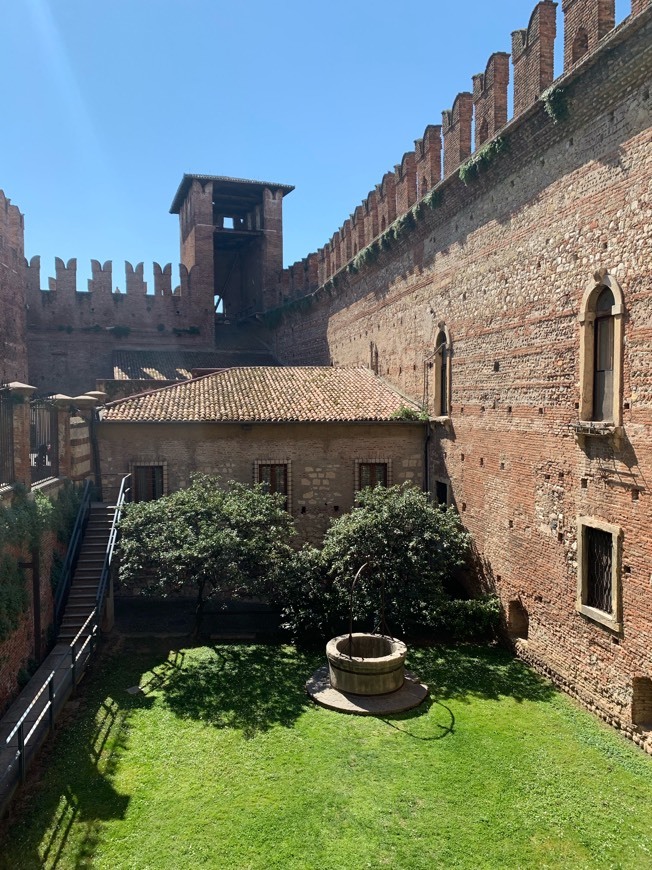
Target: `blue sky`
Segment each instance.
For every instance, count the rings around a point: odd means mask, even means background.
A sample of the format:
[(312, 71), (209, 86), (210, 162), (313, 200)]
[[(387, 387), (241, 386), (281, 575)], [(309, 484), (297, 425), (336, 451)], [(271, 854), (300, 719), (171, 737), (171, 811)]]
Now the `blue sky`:
[[(438, 123), (458, 92), (471, 89), (471, 74), (482, 72), (492, 51), (510, 51), (511, 31), (527, 25), (535, 0), (393, 3), (382, 0), (288, 0), (284, 2), (203, 0), (17, 0), (2, 5), (3, 50), (0, 59), (5, 124), (0, 149), (0, 187), (26, 215), (26, 256), (42, 255), (41, 286), (46, 287), (56, 257), (78, 257), (80, 290), (90, 273), (90, 259), (114, 260), (114, 283), (122, 285), (122, 261), (145, 262), (145, 275), (151, 277), (151, 261), (178, 263), (178, 222), (167, 210), (184, 171), (293, 183), (297, 189), (285, 199), (285, 260), (287, 264), (320, 247), (431, 123)], [(617, 23), (629, 12), (629, 0), (617, 0)], [(558, 10), (558, 44), (561, 48), (561, 1)], [(562, 71), (558, 52), (556, 76)]]

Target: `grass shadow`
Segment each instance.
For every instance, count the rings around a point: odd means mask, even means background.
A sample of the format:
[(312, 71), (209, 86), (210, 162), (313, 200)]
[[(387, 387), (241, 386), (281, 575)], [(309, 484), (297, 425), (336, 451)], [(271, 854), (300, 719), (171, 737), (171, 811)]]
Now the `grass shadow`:
[(468, 701), (478, 697), (496, 700), (502, 697), (509, 697), (519, 701), (550, 701), (557, 692), (551, 683), (538, 675), (506, 649), (495, 647), (475, 646), (411, 648), (409, 652), (409, 666), (430, 688), (433, 697)]
[(292, 648), (273, 645), (229, 645), (223, 644), (200, 650), (181, 668), (171, 669), (159, 687), (162, 702), (179, 717), (201, 720), (215, 727), (240, 729), (247, 738), (277, 725), (289, 728), (310, 703), (305, 692), (305, 682), (322, 658), (322, 654), (298, 652)]

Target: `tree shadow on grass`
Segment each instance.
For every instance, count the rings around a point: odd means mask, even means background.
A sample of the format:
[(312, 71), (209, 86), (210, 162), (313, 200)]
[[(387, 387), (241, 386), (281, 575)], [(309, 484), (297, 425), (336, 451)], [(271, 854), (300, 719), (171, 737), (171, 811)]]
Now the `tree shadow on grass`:
[(26, 785), (17, 795), (9, 816), (0, 827), (0, 839), (6, 844), (0, 851), (0, 870), (19, 870), (25, 868), (89, 867), (102, 838), (105, 822), (125, 819), (131, 796), (117, 791), (113, 784), (121, 756), (128, 747), (128, 722), (133, 710), (151, 706), (154, 700), (141, 694), (129, 695), (125, 689), (138, 680), (140, 674), (135, 661), (119, 669), (111, 668), (111, 653), (105, 654), (92, 667), (79, 689), (79, 695), (69, 706), (57, 726), (55, 738), (42, 749), (28, 777)]
[(495, 647), (466, 646), (453, 647), (410, 648), (408, 657), (410, 667), (428, 685), (433, 697), (469, 701), (476, 697), (497, 700), (502, 697), (509, 697), (519, 701), (550, 701), (556, 693), (554, 686), (537, 674), (507, 650)]
[(248, 739), (277, 725), (290, 727), (310, 703), (305, 693), (305, 683), (320, 661), (322, 655), (299, 652), (289, 647), (270, 645), (229, 645), (223, 644), (199, 651), (181, 667), (170, 670), (159, 688), (162, 702), (178, 716), (199, 720), (218, 728), (238, 728)]

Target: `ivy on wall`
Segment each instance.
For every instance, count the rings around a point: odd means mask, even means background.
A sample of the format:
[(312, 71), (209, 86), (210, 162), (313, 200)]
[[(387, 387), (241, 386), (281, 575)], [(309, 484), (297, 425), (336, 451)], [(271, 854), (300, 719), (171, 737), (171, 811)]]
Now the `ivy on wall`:
[(324, 295), (331, 296), (338, 285), (342, 273), (356, 275), (363, 269), (375, 263), (382, 252), (390, 249), (408, 235), (427, 214), (429, 210), (436, 210), (442, 205), (444, 197), (441, 189), (433, 189), (414, 206), (398, 218), (381, 234), (362, 250), (338, 273), (334, 275), (318, 290), (296, 299), (287, 301), (262, 315), (263, 322), (272, 330), (279, 325), (285, 315), (297, 311), (302, 311), (309, 308)]
[[(5, 641), (18, 626), (22, 615), (28, 607), (29, 597), (26, 586), (24, 571), (20, 566), (21, 557), (17, 554), (26, 550), (33, 551), (39, 549), (44, 533), (54, 532), (60, 544), (67, 545), (81, 500), (81, 489), (67, 482), (53, 501), (40, 492), (28, 494), (24, 487), (15, 486), (12, 505), (0, 505), (0, 642)], [(51, 581), (56, 584), (56, 560), (53, 560)]]
[(569, 111), (565, 92), (563, 88), (552, 86), (544, 91), (541, 96), (545, 111), (555, 124), (564, 120), (568, 117)]
[(459, 167), (459, 178), (466, 185), (477, 178), (479, 175), (487, 170), (500, 154), (507, 150), (507, 143), (505, 139), (501, 137), (496, 137), (482, 147)]

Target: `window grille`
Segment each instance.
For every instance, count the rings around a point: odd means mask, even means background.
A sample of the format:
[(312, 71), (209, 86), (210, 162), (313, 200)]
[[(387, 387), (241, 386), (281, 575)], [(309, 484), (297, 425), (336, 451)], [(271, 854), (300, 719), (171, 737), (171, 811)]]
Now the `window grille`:
[(378, 485), (386, 487), (388, 482), (388, 468), (387, 463), (359, 463), (359, 490), (368, 487), (374, 487)]
[(584, 526), (586, 553), (586, 604), (611, 615), (613, 609), (612, 588), (613, 538), (610, 533), (594, 527)]
[(287, 464), (276, 463), (272, 464), (262, 463), (258, 465), (258, 482), (264, 485), (267, 492), (272, 493), (281, 493), (285, 498), (285, 506), (287, 509), (288, 497), (288, 468)]
[(164, 494), (164, 470), (162, 465), (134, 465), (132, 475), (134, 490), (134, 501), (138, 502), (154, 500), (160, 497)]
[(49, 478), (58, 477), (59, 471), (58, 417), (56, 406), (47, 399), (38, 399), (30, 402), (30, 452), (31, 482), (35, 483)]

